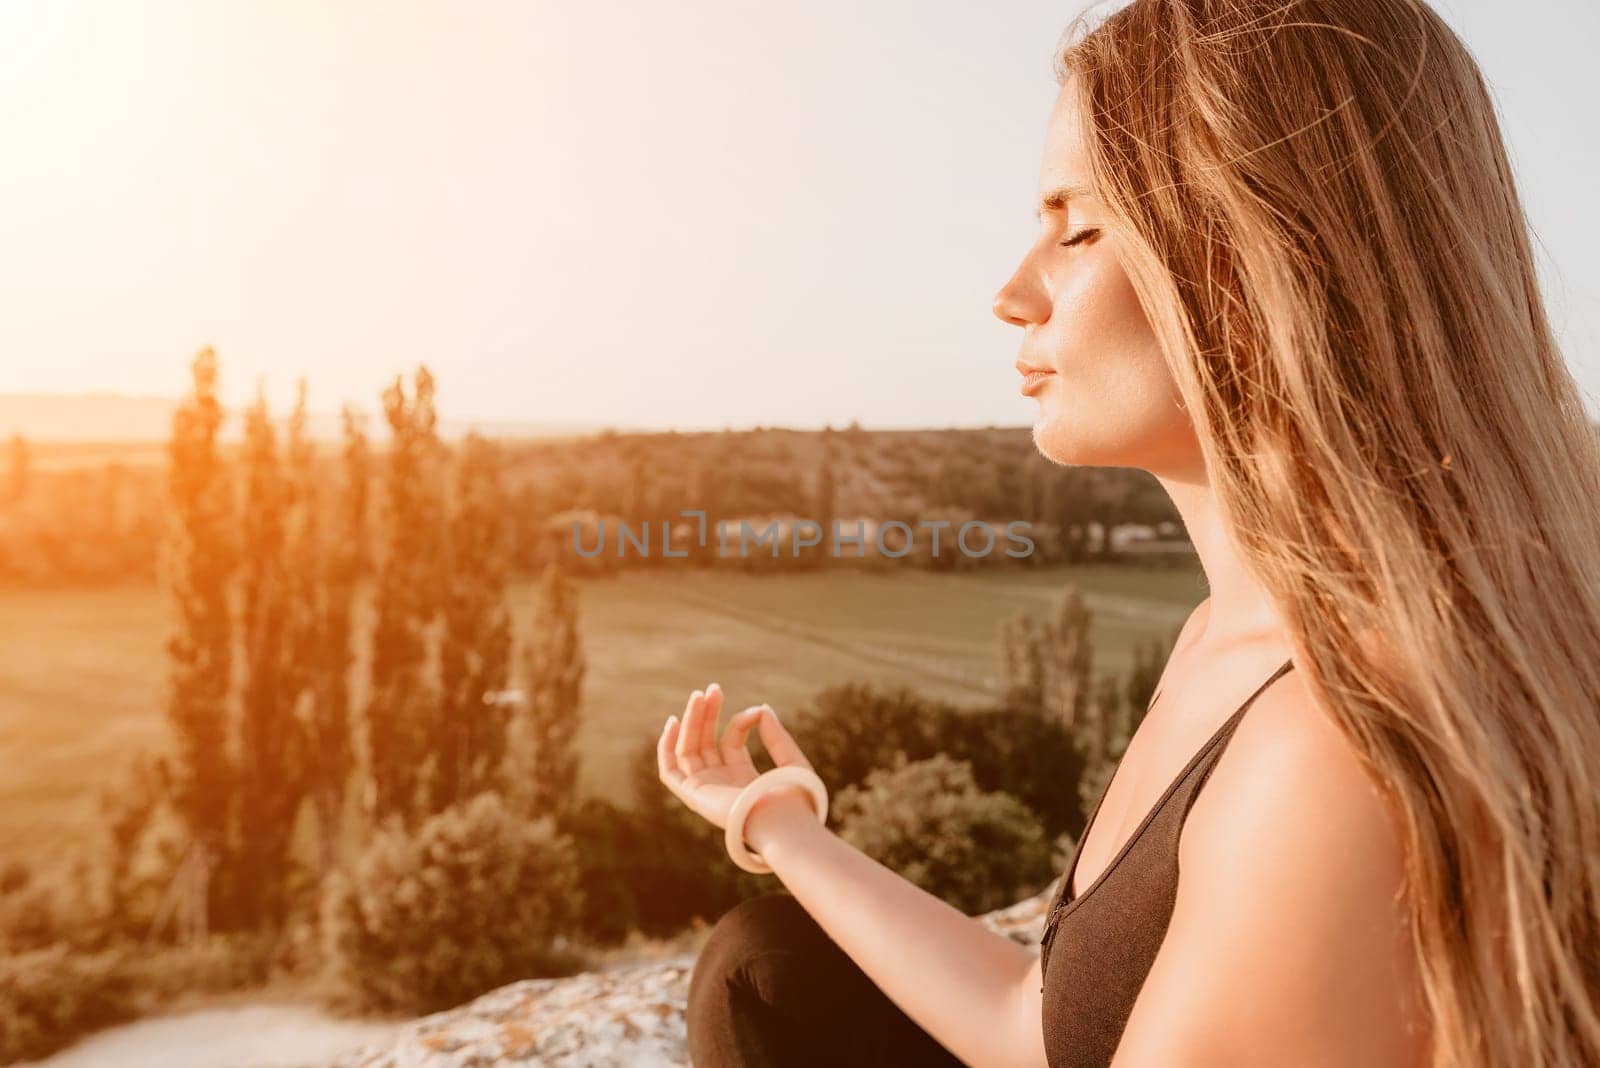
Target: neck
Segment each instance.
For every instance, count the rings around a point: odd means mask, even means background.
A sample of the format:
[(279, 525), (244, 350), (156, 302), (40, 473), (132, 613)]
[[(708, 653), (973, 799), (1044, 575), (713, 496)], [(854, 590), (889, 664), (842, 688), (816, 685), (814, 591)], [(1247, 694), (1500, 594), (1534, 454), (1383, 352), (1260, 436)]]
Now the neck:
[(1168, 492), (1195, 547), (1210, 593), (1202, 608), (1192, 645), (1214, 652), (1250, 642), (1281, 640), (1286, 632), (1281, 617), (1262, 586), (1249, 571), (1224, 523), (1209, 482), (1157, 475), (1158, 480)]

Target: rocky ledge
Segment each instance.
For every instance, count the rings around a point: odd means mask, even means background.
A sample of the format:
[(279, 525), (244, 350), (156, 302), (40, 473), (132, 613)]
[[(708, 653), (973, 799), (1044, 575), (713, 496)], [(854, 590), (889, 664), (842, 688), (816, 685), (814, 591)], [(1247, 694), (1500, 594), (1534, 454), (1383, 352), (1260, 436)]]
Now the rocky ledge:
[[(684, 1009), (694, 954), (558, 978), (526, 980), (492, 991), (463, 1006), (419, 1019), (404, 1027), (395, 1039), (380, 1046), (363, 1046), (336, 1059), (329, 1068), (483, 1068), (506, 1065), (535, 1065), (568, 1068), (603, 1066), (682, 1068), (687, 1066)], [(1042, 934), (1044, 915), (1055, 888), (1054, 883), (1038, 894), (1006, 908), (974, 917), (987, 927), (1035, 949)]]

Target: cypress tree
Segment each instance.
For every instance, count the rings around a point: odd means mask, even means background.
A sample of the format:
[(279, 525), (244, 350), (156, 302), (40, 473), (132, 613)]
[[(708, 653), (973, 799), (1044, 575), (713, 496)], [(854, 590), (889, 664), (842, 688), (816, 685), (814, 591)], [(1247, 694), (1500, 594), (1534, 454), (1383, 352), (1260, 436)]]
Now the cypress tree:
[[(320, 554), (322, 570), (315, 646), (309, 652), (311, 698), (307, 723), (308, 751), (307, 763), (308, 789), (317, 810), (319, 871), (325, 877), (337, 864), (339, 835), (348, 782), (354, 766), (354, 743), (348, 674), (353, 660), (353, 613), (358, 587), (370, 566), (368, 532), (370, 448), (358, 413), (347, 404), (342, 413), (344, 441), (342, 459), (343, 475), (336, 506), (332, 536), (322, 543)], [(310, 479), (310, 473), (302, 470), (301, 479)]]
[(836, 515), (836, 488), (832, 450), (825, 445), (817, 477), (812, 508), (813, 517), (821, 529), (821, 541), (813, 558), (817, 567), (826, 566), (833, 547), (833, 527)]
[(291, 623), (291, 596), (305, 589), (289, 572), (286, 548), (294, 488), (282, 465), (263, 386), (258, 383), (257, 399), (247, 413), (244, 464), (244, 513), (242, 517), (242, 618), (245, 664), (239, 736), (238, 897), (242, 920), (249, 926), (276, 925), (284, 913), (283, 889), (293, 822), (303, 793), (302, 754), (295, 705), (302, 683)]
[(1019, 612), (1002, 623), (1000, 634), (1001, 656), (1005, 682), (1004, 701), (1007, 706), (1042, 711), (1044, 667), (1042, 643), (1031, 616), (1024, 612)]
[(1081, 720), (1074, 725), (1073, 734), (1076, 745), (1083, 757), (1084, 771), (1079, 783), (1080, 807), (1085, 817), (1107, 785), (1111, 774), (1127, 743), (1129, 737), (1121, 732), (1119, 724), (1126, 720), (1122, 710), (1125, 702), (1121, 687), (1114, 676), (1108, 675), (1098, 680)]
[(428, 810), (437, 813), (496, 784), (506, 749), (508, 707), (489, 698), (505, 688), (509, 668), (511, 629), (505, 599), (508, 568), (507, 523), (500, 448), (475, 433), (467, 435), (461, 449), (448, 531), (446, 593), (440, 663), (440, 702), (428, 749), (435, 764)]
[(172, 803), (190, 838), (190, 853), (183, 870), (199, 873), (188, 893), (190, 913), (201, 933), (208, 925), (212, 893), (210, 874), (225, 846), (234, 777), (228, 746), (231, 637), (229, 583), (236, 562), (230, 472), (218, 450), (217, 437), (224, 415), (217, 393), (218, 363), (213, 349), (207, 346), (192, 361), (192, 390), (175, 411), (168, 448), (168, 524), (163, 550), (163, 573), (176, 604), (177, 626), (165, 644), (170, 666), (166, 710), (173, 737), (173, 755), (163, 766), (162, 777), (172, 791)]
[(548, 564), (536, 588), (535, 622), (524, 652), (525, 696), (518, 725), (518, 759), (513, 783), (518, 799), (529, 816), (555, 815), (559, 823), (568, 818), (576, 806), (576, 788), (579, 763), (575, 739), (581, 711), (582, 682), (586, 669), (578, 626), (576, 587), (557, 563)]
[(437, 559), (440, 542), (436, 530), (441, 509), (436, 479), (440, 464), (431, 375), (424, 366), (417, 370), (414, 399), (408, 402), (401, 377), (383, 392), (384, 411), (392, 434), (386, 458), (382, 521), (385, 551), (378, 568), (371, 664), (371, 685), (364, 718), (370, 774), (367, 812), (376, 821), (395, 814), (408, 824), (418, 810), (428, 724), (439, 706), (435, 683), (429, 676), (429, 633), (438, 610), (442, 582)]
[(1090, 697), (1092, 647), (1089, 633), (1091, 617), (1080, 590), (1069, 584), (1058, 598), (1055, 617), (1043, 627), (1041, 652), (1044, 713), (1070, 727), (1084, 716)]

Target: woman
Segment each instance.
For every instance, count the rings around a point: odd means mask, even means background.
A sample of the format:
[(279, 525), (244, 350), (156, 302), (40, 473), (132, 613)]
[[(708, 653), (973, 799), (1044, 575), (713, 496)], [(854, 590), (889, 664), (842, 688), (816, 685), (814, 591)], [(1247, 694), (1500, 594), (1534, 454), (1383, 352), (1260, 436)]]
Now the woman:
[[(994, 302), (997, 315), (1022, 329), (1023, 391), (1037, 398), (1036, 447), (1060, 464), (1142, 467), (1168, 490), (1197, 548), (1211, 591), (1181, 631), (1153, 703), (1081, 837), (1036, 956), (899, 877), (831, 834), (796, 787), (764, 796), (743, 831), (786, 890), (741, 903), (716, 925), (691, 977), (688, 1039), (694, 1064), (897, 1064), (1187, 1066), (1595, 1066), (1600, 1058), (1600, 451), (1539, 299), (1529, 237), (1489, 94), (1462, 42), (1419, 0), (1138, 0), (1096, 25), (1075, 19), (1056, 66), (1061, 90), (1045, 135), (1038, 237)], [(810, 765), (768, 707), (745, 709), (716, 737), (722, 694), (714, 685), (667, 722), (658, 743), (661, 779), (684, 803), (719, 827), (754, 770), (744, 743), (754, 727), (777, 764)]]

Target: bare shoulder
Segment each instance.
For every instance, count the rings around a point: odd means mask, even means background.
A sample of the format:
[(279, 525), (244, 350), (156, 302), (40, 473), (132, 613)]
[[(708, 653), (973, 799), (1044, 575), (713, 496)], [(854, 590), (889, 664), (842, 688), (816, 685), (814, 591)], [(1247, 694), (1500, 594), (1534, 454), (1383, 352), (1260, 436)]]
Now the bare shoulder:
[(1183, 830), (1184, 846), (1198, 858), (1245, 836), (1304, 840), (1313, 834), (1329, 846), (1359, 847), (1364, 867), (1399, 874), (1404, 863), (1400, 822), (1356, 749), (1317, 701), (1302, 672), (1291, 670), (1270, 684), (1246, 710), (1203, 789), (1198, 794)]
[(1147, 1064), (1362, 1064), (1404, 1066), (1421, 1065), (1425, 1039), (1405, 901), (1403, 836), (1400, 822), (1358, 754), (1295, 670), (1273, 682), (1247, 710), (1188, 815), (1179, 842), (1179, 886), (1168, 934), (1130, 1018), (1116, 1068)]

